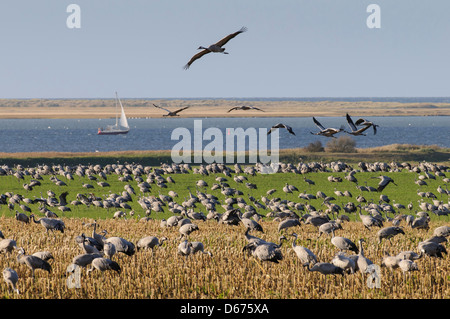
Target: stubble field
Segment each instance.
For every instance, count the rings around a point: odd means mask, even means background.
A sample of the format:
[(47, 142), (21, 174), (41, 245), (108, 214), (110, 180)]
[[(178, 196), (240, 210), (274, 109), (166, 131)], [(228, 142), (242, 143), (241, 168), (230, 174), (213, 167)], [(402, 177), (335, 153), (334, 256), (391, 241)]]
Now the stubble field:
[[(15, 210), (22, 212), (23, 200), (10, 209), (6, 205), (0, 205), (0, 229), (6, 238), (11, 238), (29, 254), (39, 251), (50, 251), (54, 257), (50, 262), (52, 268), (51, 273), (38, 269), (33, 279), (29, 268), (18, 262), (16, 249), (10, 255), (2, 253), (0, 269), (9, 267), (17, 271), (19, 295), (15, 293), (3, 282), (0, 286), (0, 294), (3, 298), (26, 299), (146, 299), (198, 299), (255, 299), (268, 298), (299, 299), (320, 298), (359, 299), (363, 298), (400, 299), (447, 299), (450, 295), (450, 271), (448, 254), (443, 254), (443, 258), (425, 256), (415, 261), (419, 270), (404, 273), (399, 269), (381, 268), (379, 288), (367, 285), (368, 274), (325, 275), (307, 270), (292, 249), (293, 232), (298, 234), (297, 245), (308, 247), (320, 262), (329, 262), (339, 250), (331, 244), (331, 235), (318, 235), (318, 228), (301, 220), (301, 225), (279, 232), (278, 227), (280, 220), (272, 215), (288, 210), (300, 217), (313, 212), (294, 208), (294, 204), (311, 205), (318, 211), (325, 212), (328, 207), (321, 198), (307, 200), (299, 197), (299, 193), (316, 194), (319, 190), (337, 199), (329, 201), (342, 207), (349, 202), (357, 204), (356, 197), (361, 194), (369, 201), (362, 204), (362, 214), (369, 214), (364, 209), (371, 201), (379, 205), (379, 195), (388, 195), (391, 205), (413, 203), (413, 210), (394, 208), (395, 214), (382, 212), (384, 227), (392, 225), (387, 219), (401, 214), (417, 216), (420, 202), (438, 204), (431, 198), (417, 196), (417, 190), (433, 192), (441, 203), (443, 212), (448, 206), (448, 195), (436, 192), (438, 185), (445, 188), (447, 168), (443, 169), (443, 177), (433, 172), (435, 179), (423, 178), (427, 185), (419, 186), (414, 183), (424, 172), (414, 172), (405, 168), (395, 171), (362, 172), (356, 165), (337, 172), (329, 165), (326, 171), (301, 173), (292, 171), (273, 174), (235, 173), (232, 165), (229, 176), (217, 171), (205, 175), (193, 170), (183, 173), (158, 172), (158, 168), (141, 167), (143, 173), (138, 173), (139, 164), (120, 166), (120, 171), (112, 172), (101, 166), (100, 171), (107, 172), (107, 187), (99, 187), (96, 182), (102, 180), (94, 168), (83, 177), (73, 174), (73, 179), (68, 179), (62, 172), (74, 172), (76, 167), (53, 167), (51, 173), (42, 175), (41, 185), (27, 191), (22, 187), (37, 176), (40, 167), (29, 170), (32, 175), (24, 175), (21, 180), (11, 174), (19, 170), (24, 172), (28, 169), (10, 168), (8, 175), (0, 176), (0, 192), (7, 203), (9, 198), (6, 193), (21, 194), (25, 199), (48, 198), (47, 191), (52, 190), (58, 196), (67, 190), (68, 213), (60, 211), (57, 206), (48, 208), (66, 223), (64, 232), (46, 233), (42, 225), (32, 222), (25, 224), (14, 219)], [(200, 220), (190, 219), (199, 229), (188, 235), (189, 242), (200, 241), (211, 255), (199, 253), (185, 257), (178, 254), (177, 247), (182, 241), (177, 227), (160, 227), (161, 220), (180, 213), (170, 211), (170, 204), (161, 200), (162, 213), (152, 209), (147, 221), (141, 220), (147, 213), (138, 202), (142, 198), (154, 200), (172, 190), (179, 194), (171, 199), (180, 205), (192, 197), (215, 196), (218, 200), (213, 210), (222, 215), (227, 210), (222, 206), (227, 198), (241, 198), (263, 216), (258, 222), (265, 232), (250, 231), (252, 235), (277, 243), (281, 234), (287, 238), (280, 247), (284, 259), (276, 263), (262, 261), (242, 251), (247, 243), (244, 224), (228, 225), (214, 219)], [(96, 219), (98, 224), (96, 232), (107, 229), (106, 238), (117, 236), (136, 244), (139, 239), (146, 236), (166, 237), (167, 241), (153, 250), (137, 250), (131, 257), (119, 252), (111, 258), (120, 265), (121, 272), (95, 270), (89, 273), (82, 268), (78, 288), (69, 287), (67, 283), (75, 277), (66, 271), (74, 256), (84, 253), (74, 239), (83, 233), (91, 237), (93, 229), (90, 225)], [(433, 230), (439, 226), (449, 225), (449, 217), (427, 212), (430, 217), (428, 229), (411, 228), (402, 220), (401, 225), (405, 233), (378, 244), (376, 232), (381, 228), (365, 229), (357, 213), (346, 213), (342, 211), (328, 215), (331, 220), (342, 214), (351, 217), (335, 232), (337, 236), (344, 236), (356, 243), (363, 237), (364, 255), (377, 265), (381, 265), (385, 251), (394, 256), (401, 251), (419, 252), (417, 244), (433, 236)], [(136, 190), (128, 203), (131, 209), (97, 207), (71, 204), (78, 194), (92, 194), (105, 200), (112, 194), (121, 194), (127, 184)], [(356, 170), (357, 185), (377, 186), (380, 174), (392, 177), (398, 186), (390, 184), (381, 192), (358, 191), (355, 183), (344, 179), (352, 169)], [(220, 189), (211, 190), (218, 177), (226, 178), (230, 188), (238, 190), (243, 194), (223, 195)], [(39, 202), (27, 204), (37, 219), (45, 216), (39, 209)], [(150, 192), (139, 192), (139, 176), (151, 184)], [(170, 176), (176, 183), (165, 182), (167, 188), (158, 186), (154, 178), (158, 175), (166, 180)], [(286, 183), (296, 186), (299, 190), (287, 194), (282, 190)], [(337, 197), (334, 190), (349, 190), (353, 197)], [(198, 201), (193, 211), (208, 214), (208, 209)], [(52, 175), (65, 182), (67, 186), (59, 186), (49, 180)], [(234, 181), (234, 176), (245, 176), (248, 180), (241, 184)], [(197, 180), (206, 180), (208, 187), (196, 187)], [(342, 182), (327, 181), (330, 175), (342, 178)], [(126, 217), (112, 218), (116, 211), (123, 211)], [(91, 183), (95, 188), (87, 189), (82, 187), (82, 183)], [(128, 174), (132, 179), (125, 182), (118, 179)], [(233, 205), (244, 213), (251, 208)], [(315, 185), (306, 184), (304, 177), (315, 181)], [(257, 189), (250, 189), (245, 183), (257, 184)], [(277, 189), (273, 195), (265, 194), (270, 189)], [(90, 180), (87, 175), (95, 177), (97, 181)], [(86, 174), (90, 167), (84, 167)]]

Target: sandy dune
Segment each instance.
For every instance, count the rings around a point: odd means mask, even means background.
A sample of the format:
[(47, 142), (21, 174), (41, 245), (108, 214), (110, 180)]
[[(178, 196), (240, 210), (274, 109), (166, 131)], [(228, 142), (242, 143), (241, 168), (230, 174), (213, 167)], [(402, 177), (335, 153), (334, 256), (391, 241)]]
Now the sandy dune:
[[(296, 101), (277, 101), (273, 102), (263, 101), (203, 100), (150, 100), (126, 99), (122, 101), (128, 118), (161, 118), (166, 111), (153, 107), (153, 103), (171, 110), (175, 110), (189, 105), (189, 109), (179, 113), (181, 117), (280, 117), (343, 116), (347, 113), (356, 116), (450, 116), (450, 104), (442, 103), (409, 103), (387, 102), (351, 102), (329, 101), (310, 102)], [(109, 118), (115, 116), (114, 99), (94, 100), (73, 100), (69, 99), (53, 100), (30, 99), (24, 100), (0, 99), (0, 118)], [(250, 105), (261, 109), (265, 112), (251, 110), (247, 111), (238, 110), (227, 113), (230, 108), (244, 105)]]

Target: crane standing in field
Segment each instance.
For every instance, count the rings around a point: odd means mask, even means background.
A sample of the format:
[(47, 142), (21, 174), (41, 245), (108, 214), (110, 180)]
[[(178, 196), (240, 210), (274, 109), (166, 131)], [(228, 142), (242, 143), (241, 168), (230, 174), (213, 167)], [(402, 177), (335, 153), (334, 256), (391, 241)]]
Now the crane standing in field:
[(38, 257), (30, 255), (26, 255), (24, 250), (23, 248), (19, 248), (19, 254), (17, 257), (18, 262), (21, 264), (25, 264), (32, 272), (32, 276), (34, 279), (35, 275), (35, 270), (37, 269), (41, 269), (46, 271), (50, 273), (52, 268), (50, 264), (46, 261), (45, 261)]
[(109, 270), (111, 270), (116, 271), (119, 275), (121, 271), (121, 267), (118, 263), (107, 258), (100, 257), (98, 258), (94, 258), (91, 263), (91, 268), (87, 270), (87, 273), (89, 273), (95, 269), (96, 269), (102, 272)]
[(46, 229), (47, 235), (50, 229), (53, 233), (56, 229), (56, 231), (60, 231), (61, 233), (65, 233), (64, 232), (65, 225), (63, 221), (59, 219), (49, 218), (45, 218), (43, 217), (37, 220), (35, 218), (34, 214), (30, 214), (30, 219), (34, 221), (35, 223), (39, 223)]
[(9, 286), (11, 286), (14, 291), (18, 294), (20, 294), (20, 293), (16, 285), (18, 285), (17, 284), (19, 277), (16, 271), (8, 267), (7, 267), (2, 272), (4, 280), (7, 284)]
[(359, 251), (355, 243), (350, 240), (350, 239), (343, 237), (339, 236), (335, 236), (334, 230), (333, 228), (331, 232), (332, 234), (331, 243), (341, 251), (345, 251), (349, 250), (355, 252), (357, 255)]
[(292, 243), (292, 248), (300, 261), (301, 261), (302, 265), (307, 264), (313, 265), (317, 263), (317, 258), (313, 252), (309, 249), (306, 247), (296, 245), (296, 242), (299, 236), (295, 233), (291, 233), (293, 234), (291, 235), (295, 237)]
[(162, 237), (158, 239), (156, 236), (146, 236), (138, 240), (136, 246), (138, 251), (141, 249), (151, 249), (153, 254), (154, 247), (161, 247), (163, 243), (168, 240), (166, 237)]

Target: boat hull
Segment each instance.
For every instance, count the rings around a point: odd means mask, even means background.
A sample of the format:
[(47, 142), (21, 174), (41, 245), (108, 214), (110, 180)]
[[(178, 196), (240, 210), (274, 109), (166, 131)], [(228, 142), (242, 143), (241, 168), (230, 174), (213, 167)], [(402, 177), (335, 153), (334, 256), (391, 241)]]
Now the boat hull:
[(103, 131), (99, 130), (98, 133), (98, 135), (113, 135), (126, 134), (130, 131), (126, 130), (122, 130), (118, 131), (120, 130), (112, 131)]

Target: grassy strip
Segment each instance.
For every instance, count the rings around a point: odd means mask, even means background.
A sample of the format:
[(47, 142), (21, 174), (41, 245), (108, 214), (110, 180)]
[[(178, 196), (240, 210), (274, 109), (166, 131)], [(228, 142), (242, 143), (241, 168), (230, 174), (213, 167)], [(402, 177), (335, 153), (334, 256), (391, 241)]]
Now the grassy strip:
[[(336, 161), (341, 160), (350, 163), (356, 163), (362, 161), (371, 162), (378, 161), (393, 162), (417, 162), (426, 161), (438, 163), (450, 163), (450, 149), (436, 146), (401, 144), (394, 144), (385, 146), (372, 148), (358, 148), (356, 153), (309, 152), (302, 148), (280, 150), (279, 158), (281, 162), (296, 163), (300, 161), (308, 162), (313, 161)], [(171, 151), (121, 151), (116, 152), (76, 153), (65, 152), (31, 153), (0, 153), (0, 164), (12, 166), (19, 164), (26, 167), (32, 167), (38, 164), (67, 165), (76, 165), (81, 164), (85, 165), (93, 163), (103, 165), (113, 163), (138, 163), (149, 166), (158, 166), (162, 163), (172, 163)]]

